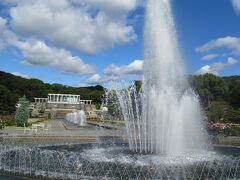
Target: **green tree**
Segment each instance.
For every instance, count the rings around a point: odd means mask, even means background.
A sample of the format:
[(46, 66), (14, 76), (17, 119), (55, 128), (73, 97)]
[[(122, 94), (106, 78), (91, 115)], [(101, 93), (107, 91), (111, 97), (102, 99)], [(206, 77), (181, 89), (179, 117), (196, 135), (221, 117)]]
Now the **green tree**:
[(233, 110), (229, 111), (226, 117), (227, 121), (229, 122), (240, 123), (240, 108), (239, 110), (231, 109)]
[(230, 92), (229, 96), (229, 100), (231, 104), (235, 107), (240, 108), (240, 80), (236, 82)]
[(23, 128), (24, 124), (27, 126), (29, 115), (29, 103), (24, 95), (23, 97), (19, 98), (18, 105), (15, 117), (15, 119), (17, 126), (22, 126)]
[(206, 111), (209, 121), (214, 122), (224, 122), (226, 121), (228, 116), (231, 111), (232, 113), (232, 107), (227, 103), (223, 101), (213, 101), (209, 106)]

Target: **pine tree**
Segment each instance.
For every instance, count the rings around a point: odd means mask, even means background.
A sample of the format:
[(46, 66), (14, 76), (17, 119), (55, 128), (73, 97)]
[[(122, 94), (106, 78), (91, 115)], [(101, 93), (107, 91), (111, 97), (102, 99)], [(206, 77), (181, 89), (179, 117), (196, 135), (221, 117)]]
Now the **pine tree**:
[(24, 95), (23, 97), (19, 98), (18, 105), (15, 117), (15, 119), (17, 126), (22, 126), (23, 128), (24, 124), (27, 126), (29, 115), (29, 103)]

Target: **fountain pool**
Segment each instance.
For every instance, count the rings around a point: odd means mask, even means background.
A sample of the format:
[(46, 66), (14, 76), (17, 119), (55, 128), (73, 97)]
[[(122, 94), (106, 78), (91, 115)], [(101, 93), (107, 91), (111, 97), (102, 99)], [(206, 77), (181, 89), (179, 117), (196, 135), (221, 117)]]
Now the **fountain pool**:
[[(123, 142), (117, 142), (107, 141), (104, 143), (87, 143), (75, 144), (53, 145), (33, 147), (22, 147), (0, 146), (0, 171), (13, 174), (18, 175), (42, 178), (59, 179), (145, 179), (228, 179), (236, 179), (240, 178), (240, 162), (238, 157), (228, 156), (229, 148), (234, 152), (239, 152), (234, 155), (239, 157), (240, 153), (239, 148), (233, 147), (217, 147), (213, 152), (207, 151), (204, 156), (192, 155), (178, 157), (178, 156), (173, 157), (134, 153), (128, 148), (128, 144)], [(225, 151), (227, 155), (224, 155)]]

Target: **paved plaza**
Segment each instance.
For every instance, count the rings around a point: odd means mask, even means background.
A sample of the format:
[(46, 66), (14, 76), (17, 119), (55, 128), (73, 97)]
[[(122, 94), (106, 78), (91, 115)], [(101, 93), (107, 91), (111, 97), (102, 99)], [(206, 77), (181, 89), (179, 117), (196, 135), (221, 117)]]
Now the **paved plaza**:
[(53, 120), (50, 120), (43, 123), (50, 125), (49, 127), (50, 127), (47, 133), (42, 133), (41, 129), (36, 133), (32, 133), (31, 131), (24, 134), (24, 127), (5, 127), (5, 128), (2, 132), (2, 136), (13, 137), (19, 137), (24, 138), (24, 137), (28, 138), (35, 137), (33, 138), (42, 137), (47, 137), (52, 138), (50, 137), (61, 138), (65, 138), (63, 137), (70, 138), (83, 138), (90, 137), (88, 138), (105, 137), (122, 137), (124, 133), (123, 134), (123, 129), (109, 128), (105, 128), (97, 126), (89, 125), (91, 126), (73, 128), (71, 127), (67, 127), (63, 120), (57, 119)]

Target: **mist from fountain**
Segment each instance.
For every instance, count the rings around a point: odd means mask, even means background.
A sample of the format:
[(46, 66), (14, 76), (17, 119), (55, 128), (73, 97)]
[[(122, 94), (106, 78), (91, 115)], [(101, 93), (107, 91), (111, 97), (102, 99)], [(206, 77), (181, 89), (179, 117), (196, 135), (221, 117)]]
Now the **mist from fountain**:
[(146, 6), (145, 28), (144, 37), (144, 66), (143, 64), (144, 73), (141, 92), (137, 91), (135, 86), (128, 88), (117, 88), (116, 92), (125, 122), (128, 136), (129, 146), (131, 150), (142, 153), (148, 153), (163, 154), (168, 156), (192, 154), (205, 149), (207, 142), (207, 134), (205, 130), (198, 97), (189, 86), (187, 80), (183, 63), (179, 49), (178, 44), (174, 21), (172, 13), (170, 0), (148, 0)]
[(66, 121), (67, 121), (76, 125), (81, 126), (85, 126), (86, 124), (86, 116), (84, 111), (83, 110), (79, 110), (81, 111), (66, 114), (66, 118), (65, 116)]

